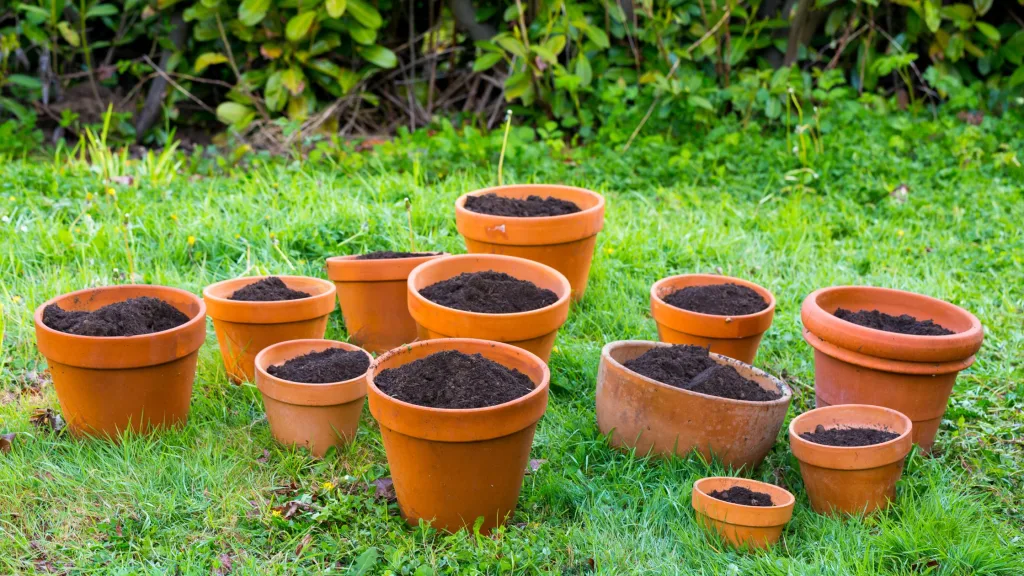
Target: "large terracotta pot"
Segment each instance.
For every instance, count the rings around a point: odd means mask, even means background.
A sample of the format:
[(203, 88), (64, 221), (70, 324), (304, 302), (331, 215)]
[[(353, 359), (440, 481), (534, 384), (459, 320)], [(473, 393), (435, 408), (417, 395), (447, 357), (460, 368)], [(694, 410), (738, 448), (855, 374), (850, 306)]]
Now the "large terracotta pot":
[[(473, 525), (478, 517), (483, 517), (482, 530), (486, 532), (505, 522), (516, 506), (537, 423), (546, 410), (550, 375), (547, 365), (536, 356), (520, 348), (501, 343), (470, 339), (445, 339), (419, 342), (397, 348), (378, 358), (368, 372), (370, 410), (379, 425), (401, 513), (409, 524), (417, 525), (420, 520), (432, 521), (435, 528), (451, 531)], [(526, 374), (535, 384), (534, 391), (511, 402), (480, 409), (441, 409), (422, 407), (394, 399), (376, 387), (374, 379), (381, 371), (400, 366), (444, 350), (455, 350), (467, 354), (477, 354)]]
[[(417, 324), (419, 339), (424, 340), (442, 338), (472, 338), (509, 343), (529, 351), (547, 362), (554, 344), (558, 329), (567, 320), (570, 304), (570, 287), (566, 278), (555, 269), (539, 263), (516, 257), (482, 254), (452, 256), (427, 262), (414, 269), (408, 280), (408, 310)], [(461, 274), (490, 270), (506, 273), (518, 279), (530, 281), (540, 287), (553, 291), (559, 297), (556, 302), (543, 308), (522, 313), (492, 314), (471, 312), (445, 307), (428, 300), (418, 293), (420, 289)]]
[(203, 297), (213, 323), (222, 357), (229, 377), (233, 382), (252, 381), (255, 375), (254, 361), (257, 354), (266, 347), (283, 341), (303, 339), (322, 339), (325, 333), (328, 316), (335, 306), (335, 285), (328, 281), (307, 276), (278, 276), (289, 288), (312, 294), (308, 298), (267, 302), (230, 300), (229, 296), (242, 287), (260, 280), (263, 276), (235, 278), (210, 285), (203, 290)]
[(782, 426), (793, 393), (784, 383), (762, 371), (728, 357), (712, 353), (711, 357), (720, 364), (732, 366), (743, 376), (758, 383), (762, 388), (782, 392), (782, 397), (774, 401), (758, 402), (728, 399), (685, 390), (664, 384), (627, 369), (624, 364), (654, 347), (664, 347), (670, 344), (641, 341), (618, 341), (607, 344), (603, 349), (597, 378), (596, 399), (597, 422), (601, 433), (608, 435), (611, 446), (625, 450), (635, 450), (639, 454), (653, 453), (658, 456), (678, 455), (685, 457), (695, 449), (708, 459), (715, 457), (733, 469), (752, 469), (759, 465), (773, 445)]
[[(567, 278), (572, 288), (573, 299), (578, 300), (582, 298), (586, 288), (597, 236), (603, 226), (605, 201), (602, 195), (585, 189), (561, 185), (525, 184), (494, 187), (475, 191), (460, 197), (455, 204), (457, 229), (464, 237), (468, 252), (498, 254), (520, 257), (545, 264), (557, 270)], [(465, 208), (466, 197), (483, 195), (493, 193), (500, 196), (523, 199), (531, 195), (556, 198), (573, 202), (581, 208), (581, 212), (561, 216), (524, 218), (489, 215), (470, 211)]]
[[(815, 394), (818, 407), (842, 404), (870, 404), (888, 407), (907, 415), (914, 423), (914, 441), (926, 452), (930, 452), (958, 372), (972, 364), (984, 338), (982, 325), (975, 316), (959, 307), (934, 298), (904, 291), (870, 287), (847, 286), (826, 288), (815, 291), (804, 300), (801, 310), (805, 339), (815, 350)], [(957, 333), (945, 336), (920, 336), (892, 333), (860, 326), (837, 318), (833, 313), (840, 307), (854, 311), (876, 309), (892, 315), (909, 314), (920, 319), (931, 319)]]
[[(114, 438), (127, 429), (144, 433), (154, 427), (183, 424), (187, 419), (199, 350), (206, 337), (206, 306), (196, 295), (176, 288), (146, 285), (122, 285), (81, 290), (51, 299), (37, 308), (34, 317), (37, 346), (47, 361), (64, 418), (73, 434)], [(45, 306), (56, 304), (65, 310), (92, 311), (110, 304), (142, 296), (158, 298), (172, 305), (190, 318), (188, 322), (172, 329), (150, 334), (122, 337), (87, 337), (55, 331), (42, 323)]]
[[(772, 324), (776, 302), (772, 293), (763, 287), (742, 279), (710, 274), (683, 274), (662, 279), (652, 285), (650, 297), (652, 315), (656, 322), (660, 341), (675, 344), (685, 344), (710, 347), (711, 352), (725, 355), (745, 363), (752, 364), (763, 335)], [(705, 314), (686, 310), (671, 305), (662, 300), (665, 296), (688, 286), (700, 286), (722, 284), (731, 283), (751, 288), (765, 299), (769, 305), (766, 309), (753, 314), (734, 316), (722, 316)]]
[[(696, 512), (698, 522), (716, 531), (725, 541), (738, 548), (763, 549), (777, 543), (785, 526), (792, 517), (795, 501), (794, 496), (786, 490), (774, 485), (744, 478), (724, 477), (710, 477), (695, 481), (692, 491), (692, 505)], [(727, 490), (735, 486), (741, 486), (753, 491), (770, 494), (773, 506), (749, 506), (722, 501), (710, 496), (710, 492)]]

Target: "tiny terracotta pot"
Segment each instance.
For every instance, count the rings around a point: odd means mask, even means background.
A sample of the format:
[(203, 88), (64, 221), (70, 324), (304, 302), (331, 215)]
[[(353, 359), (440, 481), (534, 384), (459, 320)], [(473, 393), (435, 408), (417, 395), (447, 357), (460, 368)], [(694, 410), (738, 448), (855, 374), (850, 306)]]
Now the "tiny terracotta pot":
[(446, 253), (421, 257), (369, 260), (359, 260), (357, 256), (343, 256), (327, 258), (327, 277), (334, 282), (346, 328), (352, 342), (374, 353), (380, 353), (415, 340), (417, 335), (416, 325), (408, 310), (406, 281), (414, 268), (427, 261), (448, 255)]
[(784, 383), (762, 371), (728, 357), (712, 353), (711, 357), (720, 364), (732, 366), (743, 376), (758, 383), (763, 388), (779, 392), (783, 395), (775, 401), (759, 402), (728, 399), (685, 390), (661, 383), (627, 369), (624, 364), (655, 347), (666, 347), (670, 344), (643, 341), (616, 341), (603, 347), (597, 379), (596, 396), (597, 421), (601, 433), (609, 436), (609, 442), (615, 448), (666, 457), (674, 454), (685, 457), (695, 449), (707, 459), (714, 457), (733, 469), (752, 469), (759, 465), (773, 445), (781, 428), (793, 393)]
[(336, 288), (332, 282), (315, 278), (299, 276), (278, 276), (289, 288), (309, 293), (310, 297), (301, 299), (263, 302), (230, 300), (229, 296), (239, 289), (264, 277), (256, 276), (232, 279), (209, 285), (203, 291), (203, 297), (213, 323), (221, 353), (229, 378), (236, 383), (253, 380), (255, 375), (254, 362), (256, 355), (266, 347), (283, 341), (324, 338), (329, 313), (334, 309)]
[[(412, 271), (407, 282), (408, 309), (416, 323), (419, 340), (443, 338), (473, 338), (508, 343), (532, 352), (547, 363), (559, 328), (567, 320), (570, 304), (570, 285), (566, 278), (554, 268), (518, 257), (481, 254), (451, 256), (426, 262)], [(543, 308), (522, 313), (492, 314), (471, 312), (445, 307), (428, 300), (418, 293), (420, 289), (461, 274), (490, 270), (506, 273), (518, 279), (529, 281), (540, 287), (553, 291), (559, 297), (556, 302)]]
[[(652, 285), (651, 292), (651, 311), (656, 322), (660, 341), (675, 344), (684, 344), (710, 347), (711, 352), (728, 356), (748, 364), (752, 364), (763, 335), (769, 328), (773, 320), (776, 303), (775, 297), (770, 291), (749, 281), (725, 276), (705, 274), (686, 274), (664, 278)], [(763, 297), (769, 304), (766, 309), (753, 314), (733, 316), (723, 316), (704, 314), (678, 308), (665, 302), (662, 298), (685, 287), (722, 284), (731, 283), (750, 288)]]
[[(896, 484), (902, 475), (904, 460), (912, 447), (912, 422), (908, 417), (894, 410), (877, 406), (848, 404), (815, 409), (800, 415), (791, 421), (789, 431), (791, 450), (799, 462), (802, 477), (813, 509), (822, 514), (837, 512), (851, 514), (867, 514), (887, 507), (896, 494)], [(857, 427), (884, 428), (899, 434), (898, 438), (879, 444), (856, 447), (840, 447), (817, 444), (801, 438), (800, 434), (814, 431), (819, 424), (827, 428), (840, 427)]]
[[(501, 343), (470, 339), (445, 339), (419, 342), (397, 348), (377, 358), (368, 373), (370, 411), (379, 425), (402, 517), (412, 526), (421, 520), (432, 521), (435, 528), (451, 531), (473, 526), (477, 518), (483, 517), (482, 531), (487, 532), (505, 522), (516, 506), (537, 423), (546, 410), (550, 375), (547, 365), (536, 356), (520, 348)], [(497, 406), (475, 409), (441, 409), (422, 407), (394, 399), (376, 387), (374, 379), (381, 371), (398, 367), (444, 350), (454, 350), (467, 354), (477, 354), (528, 375), (536, 388), (525, 396)]]
[[(785, 526), (792, 517), (795, 501), (794, 496), (786, 490), (774, 485), (750, 479), (730, 477), (710, 477), (695, 481), (692, 491), (692, 503), (698, 523), (716, 531), (727, 542), (736, 548), (763, 549), (777, 543)], [(708, 494), (715, 491), (727, 490), (735, 486), (741, 486), (753, 491), (770, 494), (773, 506), (751, 506), (732, 503), (716, 499)]]
[(264, 348), (255, 358), (256, 384), (263, 396), (265, 408), (272, 435), (281, 444), (307, 447), (313, 456), (322, 457), (331, 446), (342, 447), (355, 439), (366, 392), (366, 373), (345, 381), (315, 384), (288, 381), (269, 374), (266, 369), (296, 357), (333, 348), (364, 352), (371, 363), (373, 359), (368, 352), (354, 345), (338, 341), (309, 339), (283, 342)]
[[(962, 308), (934, 298), (904, 291), (870, 287), (846, 286), (816, 290), (804, 300), (801, 310), (805, 341), (814, 349), (816, 405), (820, 407), (842, 404), (868, 404), (888, 407), (907, 415), (914, 423), (914, 441), (927, 453), (931, 450), (958, 373), (973, 363), (984, 338), (983, 327), (976, 317)], [(948, 336), (920, 336), (892, 333), (860, 326), (837, 318), (833, 313), (840, 307), (854, 311), (876, 309), (892, 315), (909, 314), (920, 319), (931, 319), (956, 333)]]
[[(147, 285), (120, 285), (80, 290), (51, 299), (35, 310), (34, 317), (37, 346), (47, 361), (64, 418), (73, 434), (115, 438), (125, 431), (146, 432), (156, 427), (180, 425), (186, 423), (196, 369), (198, 352), (206, 336), (206, 306), (196, 295), (176, 288)], [(184, 324), (158, 333), (121, 337), (94, 337), (74, 335), (54, 330), (42, 323), (45, 306), (56, 304), (68, 311), (92, 311), (107, 305), (142, 296), (157, 298), (169, 303), (191, 319)]]
[[(499, 254), (519, 257), (542, 263), (557, 270), (567, 278), (571, 286), (574, 301), (581, 299), (585, 291), (596, 243), (596, 235), (603, 229), (605, 201), (602, 195), (585, 189), (560, 185), (527, 184), (492, 187), (471, 192), (460, 197), (455, 204), (457, 229), (464, 238), (468, 252), (475, 254)], [(581, 208), (581, 212), (561, 216), (524, 218), (489, 215), (470, 211), (465, 208), (466, 196), (490, 194), (513, 198), (524, 199), (531, 195), (556, 198), (573, 202)]]

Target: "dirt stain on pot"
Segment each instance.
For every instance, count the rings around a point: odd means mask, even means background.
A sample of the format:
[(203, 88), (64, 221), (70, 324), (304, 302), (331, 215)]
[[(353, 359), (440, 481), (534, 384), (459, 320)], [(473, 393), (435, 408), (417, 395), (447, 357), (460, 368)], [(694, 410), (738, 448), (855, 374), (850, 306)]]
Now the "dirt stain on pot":
[(813, 432), (805, 432), (798, 435), (803, 439), (817, 444), (840, 447), (851, 447), (866, 446), (884, 443), (899, 438), (899, 434), (889, 430), (864, 427), (842, 427), (826, 428), (822, 425), (817, 425)]
[(725, 490), (716, 490), (707, 494), (715, 499), (731, 503), (749, 506), (769, 507), (774, 505), (771, 497), (768, 493), (757, 492), (742, 486), (733, 486)]
[(105, 337), (135, 336), (165, 331), (187, 323), (190, 318), (170, 304), (160, 299), (149, 297), (138, 297), (110, 304), (91, 312), (81, 311), (67, 311), (54, 304), (48, 305), (43, 312), (43, 324), (57, 331), (82, 336)]
[(638, 357), (624, 363), (625, 367), (637, 373), (667, 385), (699, 393), (730, 399), (762, 402), (778, 400), (783, 394), (764, 389), (756, 383), (741, 376), (733, 367), (719, 364), (709, 356), (709, 349), (691, 345), (675, 345), (667, 347), (654, 347)]
[(486, 358), (480, 354), (469, 355), (455, 351), (442, 351), (396, 368), (383, 370), (374, 377), (374, 383), (381, 391), (395, 399), (421, 406), (433, 408), (460, 409), (482, 408), (506, 403), (526, 395), (534, 390), (534, 384), (527, 375)]
[(573, 202), (552, 197), (543, 198), (536, 195), (529, 195), (526, 199), (522, 199), (499, 196), (495, 193), (490, 193), (478, 196), (467, 196), (465, 204), (465, 208), (470, 211), (490, 215), (513, 217), (545, 217), (566, 215), (581, 212), (581, 208)]
[(268, 367), (266, 372), (278, 378), (294, 382), (317, 384), (341, 382), (355, 378), (365, 373), (369, 367), (370, 361), (366, 354), (361, 351), (355, 350), (351, 351), (338, 348), (329, 348), (322, 351), (308, 353), (288, 360), (282, 364)]
[(558, 297), (553, 291), (539, 287), (531, 282), (519, 279), (504, 273), (492, 271), (465, 273), (420, 289), (419, 293), (428, 300), (445, 307), (471, 312), (497, 314), (517, 313), (540, 309), (551, 305), (558, 301)]
[(930, 319), (920, 320), (910, 315), (904, 314), (897, 316), (890, 315), (877, 310), (860, 310), (855, 312), (839, 307), (834, 314), (837, 318), (862, 326), (883, 331), (910, 335), (931, 336), (951, 335), (956, 333)]
[(677, 308), (710, 315), (733, 316), (753, 314), (767, 309), (769, 304), (763, 297), (751, 288), (733, 283), (725, 283), (716, 285), (696, 286), (687, 286), (666, 295), (661, 299), (666, 303)]
[(311, 297), (310, 293), (291, 289), (278, 277), (270, 276), (247, 285), (237, 290), (230, 295), (228, 299), (238, 301), (274, 301), (293, 300)]
[(356, 257), (355, 260), (375, 260), (398, 259), (413, 258), (420, 257), (435, 256), (439, 254), (438, 252), (406, 252), (384, 251), (376, 251), (373, 252), (362, 254)]

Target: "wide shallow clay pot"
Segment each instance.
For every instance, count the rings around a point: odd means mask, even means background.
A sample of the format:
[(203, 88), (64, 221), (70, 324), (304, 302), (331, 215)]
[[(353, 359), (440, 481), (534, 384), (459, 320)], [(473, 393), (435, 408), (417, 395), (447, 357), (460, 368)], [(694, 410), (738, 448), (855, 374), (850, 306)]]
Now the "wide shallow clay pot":
[(213, 322), (223, 360), (229, 377), (233, 382), (252, 381), (255, 375), (254, 362), (256, 355), (265, 348), (279, 342), (302, 339), (322, 339), (325, 333), (328, 316), (335, 306), (335, 285), (328, 281), (310, 277), (277, 275), (289, 288), (309, 293), (311, 297), (294, 300), (262, 302), (229, 300), (229, 296), (239, 289), (263, 278), (262, 276), (237, 278), (216, 283), (206, 287), (202, 294)]
[[(792, 517), (795, 499), (791, 492), (774, 485), (750, 479), (727, 477), (710, 477), (695, 481), (692, 491), (692, 505), (699, 523), (716, 531), (725, 541), (738, 548), (762, 549), (777, 543), (784, 527)], [(732, 503), (713, 498), (709, 494), (715, 491), (726, 490), (735, 486), (741, 486), (753, 491), (770, 494), (773, 506), (751, 506)]]
[[(455, 204), (457, 229), (464, 238), (468, 252), (499, 254), (521, 257), (548, 265), (562, 273), (572, 286), (573, 299), (578, 300), (582, 298), (586, 288), (597, 236), (603, 226), (605, 201), (602, 195), (585, 189), (561, 185), (525, 184), (494, 187), (475, 191), (460, 197)], [(576, 203), (582, 210), (577, 213), (559, 216), (522, 218), (490, 215), (470, 211), (465, 208), (466, 197), (483, 195), (493, 193), (500, 196), (523, 199), (531, 195), (556, 198)]]
[[(146, 285), (122, 285), (81, 290), (60, 296), (38, 306), (34, 315), (37, 346), (47, 361), (64, 418), (73, 434), (114, 438), (127, 429), (143, 433), (155, 427), (183, 424), (187, 420), (199, 349), (206, 337), (206, 306), (196, 295), (176, 288)], [(56, 331), (44, 325), (42, 319), (45, 306), (56, 304), (65, 310), (92, 311), (110, 304), (142, 296), (158, 298), (172, 305), (190, 318), (188, 322), (172, 329), (150, 334), (122, 337), (87, 337)]]
[[(416, 323), (420, 340), (443, 338), (473, 338), (508, 343), (532, 352), (547, 362), (554, 344), (558, 328), (567, 320), (570, 304), (570, 286), (565, 277), (555, 269), (539, 263), (517, 257), (483, 254), (451, 256), (426, 262), (412, 271), (407, 282), (408, 309)], [(489, 270), (505, 273), (522, 280), (526, 280), (554, 292), (559, 297), (556, 302), (546, 307), (522, 313), (494, 314), (469, 312), (446, 307), (428, 300), (418, 293), (420, 289), (461, 274)]]
[(330, 447), (346, 445), (355, 439), (366, 391), (366, 373), (345, 381), (315, 384), (288, 381), (269, 374), (266, 369), (299, 356), (332, 348), (363, 352), (371, 363), (373, 359), (368, 352), (354, 345), (337, 341), (310, 339), (282, 342), (263, 349), (255, 358), (256, 384), (263, 396), (265, 408), (272, 435), (281, 444), (307, 447), (315, 457), (322, 457)]
[[(675, 344), (684, 344), (710, 347), (711, 352), (722, 354), (749, 364), (753, 363), (763, 335), (769, 328), (773, 320), (776, 303), (775, 297), (767, 289), (745, 280), (725, 276), (705, 274), (686, 274), (664, 278), (652, 285), (651, 292), (651, 311), (656, 322), (660, 341)], [(685, 287), (722, 284), (731, 283), (750, 288), (763, 297), (769, 304), (766, 309), (753, 314), (733, 316), (724, 316), (704, 314), (677, 308), (665, 302), (662, 298)]]
[(381, 353), (417, 339), (416, 325), (408, 310), (406, 282), (411, 271), (424, 262), (448, 255), (441, 253), (435, 255), (407, 258), (360, 260), (354, 255), (327, 258), (326, 265), (328, 278), (335, 283), (339, 302), (347, 331), (352, 342), (374, 353)]
[[(913, 445), (911, 436), (913, 426), (910, 419), (897, 411), (877, 406), (848, 404), (815, 409), (800, 415), (791, 421), (789, 431), (791, 450), (799, 462), (802, 477), (813, 509), (822, 514), (837, 512), (852, 514), (865, 514), (887, 507), (890, 501), (895, 498), (896, 484), (902, 475), (904, 460)], [(830, 429), (836, 426), (882, 428), (900, 434), (898, 438), (880, 444), (856, 447), (839, 447), (817, 444), (800, 438), (800, 434), (814, 431), (818, 424)]]
[[(801, 310), (805, 339), (814, 349), (816, 402), (818, 407), (842, 404), (870, 404), (888, 407), (907, 415), (914, 423), (914, 441), (926, 452), (930, 452), (958, 372), (973, 364), (984, 337), (982, 325), (976, 317), (962, 308), (934, 298), (900, 290), (869, 287), (847, 286), (816, 290), (804, 300)], [(876, 309), (892, 315), (908, 314), (922, 320), (931, 319), (956, 333), (948, 336), (920, 336), (892, 333), (860, 326), (834, 317), (834, 311), (840, 307), (853, 311)]]
[(658, 456), (678, 455), (685, 457), (695, 449), (708, 459), (713, 456), (734, 470), (743, 467), (749, 470), (760, 464), (774, 443), (782, 426), (793, 393), (784, 383), (760, 370), (728, 357), (712, 353), (711, 357), (720, 364), (732, 366), (743, 376), (758, 383), (762, 388), (782, 392), (782, 397), (774, 401), (758, 402), (728, 399), (685, 390), (664, 384), (627, 369), (624, 364), (654, 347), (664, 347), (670, 344), (643, 341), (616, 341), (603, 347), (597, 378), (596, 399), (597, 422), (601, 433), (608, 435), (611, 446), (625, 450), (635, 449), (638, 454), (652, 453)]
[[(535, 355), (511, 345), (472, 339), (445, 339), (419, 342), (397, 348), (377, 358), (368, 373), (370, 411), (379, 424), (395, 490), (402, 515), (410, 525), (417, 525), (420, 520), (432, 521), (435, 528), (451, 531), (473, 525), (478, 517), (483, 517), (482, 530), (486, 532), (504, 523), (516, 506), (537, 423), (546, 410), (550, 375), (547, 365)], [(418, 406), (391, 398), (375, 386), (374, 379), (381, 371), (397, 367), (444, 350), (455, 350), (467, 354), (478, 354), (526, 374), (535, 384), (534, 391), (511, 402), (480, 409), (440, 409)]]

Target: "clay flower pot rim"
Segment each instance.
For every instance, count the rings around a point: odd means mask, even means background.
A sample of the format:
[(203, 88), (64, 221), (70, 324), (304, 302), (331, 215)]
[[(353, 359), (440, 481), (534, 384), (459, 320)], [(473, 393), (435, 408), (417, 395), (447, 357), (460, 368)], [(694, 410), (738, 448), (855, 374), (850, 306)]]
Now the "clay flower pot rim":
[[(788, 430), (791, 442), (824, 450), (833, 451), (838, 454), (851, 453), (868, 449), (879, 449), (888, 447), (904, 441), (906, 437), (912, 435), (912, 422), (905, 414), (889, 408), (874, 405), (854, 404), (837, 405), (813, 409), (796, 416), (790, 423)], [(884, 412), (896, 415), (905, 420), (906, 426), (899, 436), (891, 440), (881, 443), (862, 446), (833, 446), (815, 443), (802, 438), (795, 430), (795, 425), (802, 419), (822, 414), (826, 411), (852, 407), (879, 412)], [(834, 423), (838, 426), (844, 426), (843, 422), (837, 419)]]
[(404, 258), (375, 259), (359, 260), (359, 255), (350, 255), (327, 257), (325, 266), (328, 279), (333, 282), (377, 282), (400, 281), (406, 280), (410, 272), (421, 264), (431, 260), (450, 256), (448, 252), (439, 251), (429, 255)]
[[(312, 346), (322, 344), (342, 344), (346, 346), (329, 346), (343, 349), (347, 351), (362, 351), (368, 358), (372, 366), (374, 359), (370, 353), (354, 345), (339, 341), (327, 339), (300, 339), (280, 342), (267, 347), (260, 351), (255, 358), (255, 367), (260, 374), (270, 380), (293, 387), (309, 389), (316, 389), (330, 386), (350, 384), (366, 377), (368, 371), (347, 380), (321, 383), (306, 383), (293, 381), (278, 377), (269, 373), (263, 365), (267, 362), (263, 360), (269, 352), (285, 345), (308, 344)], [(287, 359), (289, 360), (309, 353), (314, 350), (307, 350)]]
[(793, 506), (795, 502), (795, 498), (792, 493), (781, 487), (756, 480), (736, 477), (714, 476), (716, 477), (705, 477), (695, 482), (692, 487), (708, 498), (715, 498), (702, 488), (702, 484), (706, 481), (723, 481), (727, 482), (732, 486), (741, 486), (756, 491), (758, 487), (766, 486), (770, 486), (785, 493), (786, 497), (785, 501), (781, 503), (775, 503), (774, 497), (772, 506), (753, 506), (734, 503), (716, 499), (715, 500), (725, 507), (735, 507), (739, 509), (754, 511), (764, 511), (783, 508)]
[(223, 280), (207, 286), (203, 289), (202, 297), (218, 303), (228, 304), (233, 306), (266, 307), (283, 307), (300, 302), (307, 302), (312, 299), (323, 297), (326, 293), (312, 294), (307, 297), (289, 300), (259, 301), (235, 300), (215, 295), (212, 292), (221, 286), (242, 279), (250, 279), (254, 282), (271, 276), (279, 278), (283, 281), (290, 279), (314, 280), (324, 285), (333, 298), (336, 288), (332, 282), (318, 278), (306, 276), (271, 274), (246, 277), (239, 277)]
[[(456, 214), (470, 215), (474, 217), (492, 221), (497, 224), (507, 219), (512, 218), (517, 221), (537, 221), (556, 222), (574, 219), (587, 218), (596, 213), (603, 210), (605, 206), (604, 196), (591, 190), (573, 186), (536, 183), (532, 184), (514, 184), (491, 187), (473, 191), (462, 195), (455, 201)], [(465, 208), (466, 199), (470, 196), (478, 196), (493, 193), (502, 196), (501, 192), (512, 189), (520, 189), (528, 191), (532, 189), (541, 190), (549, 192), (555, 190), (571, 190), (597, 198), (597, 204), (591, 207), (583, 209), (579, 212), (555, 216), (513, 217), (495, 215), (471, 211)]]
[[(681, 274), (665, 277), (654, 283), (651, 288), (651, 297), (678, 312), (687, 315), (709, 320), (726, 318), (739, 319), (750, 318), (772, 314), (776, 306), (776, 300), (772, 292), (752, 282), (743, 279), (723, 275), (694, 273), (695, 274)], [(752, 289), (768, 301), (768, 307), (760, 311), (749, 314), (739, 315), (724, 315), (708, 314), (675, 307), (664, 300), (659, 293), (660, 288), (679, 278), (702, 278), (722, 280), (716, 284), (726, 284), (731, 283), (747, 287)]]

